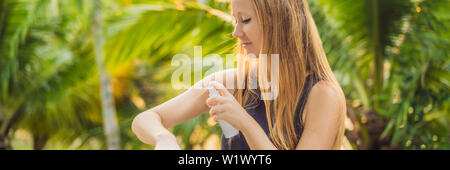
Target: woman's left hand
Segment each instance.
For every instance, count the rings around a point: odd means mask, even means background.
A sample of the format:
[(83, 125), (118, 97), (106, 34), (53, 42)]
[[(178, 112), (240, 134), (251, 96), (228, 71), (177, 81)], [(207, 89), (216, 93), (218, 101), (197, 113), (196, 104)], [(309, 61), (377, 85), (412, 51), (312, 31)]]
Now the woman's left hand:
[(243, 108), (229, 91), (220, 83), (216, 81), (211, 81), (210, 86), (218, 91), (220, 95), (211, 97), (206, 100), (207, 104), (210, 109), (209, 115), (213, 117), (213, 121), (223, 120), (230, 124), (235, 128), (239, 130), (242, 130), (245, 121), (248, 115), (247, 111)]

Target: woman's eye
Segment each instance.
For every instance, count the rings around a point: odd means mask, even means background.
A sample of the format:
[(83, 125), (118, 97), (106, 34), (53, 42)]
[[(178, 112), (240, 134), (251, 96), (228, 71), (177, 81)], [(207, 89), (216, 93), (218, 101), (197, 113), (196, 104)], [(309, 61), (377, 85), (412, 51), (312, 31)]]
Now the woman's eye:
[(245, 24), (246, 24), (250, 22), (251, 20), (251, 18), (247, 19), (246, 19), (241, 22)]

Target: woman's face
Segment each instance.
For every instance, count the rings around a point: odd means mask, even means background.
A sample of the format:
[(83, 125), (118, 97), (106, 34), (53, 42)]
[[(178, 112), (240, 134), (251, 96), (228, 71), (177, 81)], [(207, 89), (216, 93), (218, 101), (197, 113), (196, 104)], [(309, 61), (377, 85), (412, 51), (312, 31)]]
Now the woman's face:
[(239, 39), (242, 43), (244, 48), (248, 54), (253, 54), (257, 56), (259, 55), (261, 47), (261, 32), (255, 10), (250, 0), (232, 0), (232, 10), (235, 21), (235, 29), (233, 33), (233, 36)]

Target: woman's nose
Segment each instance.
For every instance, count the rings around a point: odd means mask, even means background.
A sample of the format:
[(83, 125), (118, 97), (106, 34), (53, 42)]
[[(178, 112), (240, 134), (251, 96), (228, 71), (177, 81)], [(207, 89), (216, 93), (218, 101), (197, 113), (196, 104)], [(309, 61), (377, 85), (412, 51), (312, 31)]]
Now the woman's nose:
[(236, 27), (232, 35), (234, 36), (232, 37), (239, 38), (243, 36), (243, 32), (239, 29)]

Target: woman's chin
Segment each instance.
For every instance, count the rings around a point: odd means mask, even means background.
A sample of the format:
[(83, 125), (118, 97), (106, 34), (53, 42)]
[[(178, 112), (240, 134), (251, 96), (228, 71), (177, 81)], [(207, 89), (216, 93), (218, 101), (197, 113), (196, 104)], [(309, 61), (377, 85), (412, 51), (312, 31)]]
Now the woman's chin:
[(253, 55), (257, 57), (259, 57), (259, 52), (258, 52), (254, 50), (248, 50), (246, 49), (247, 56), (248, 55)]

